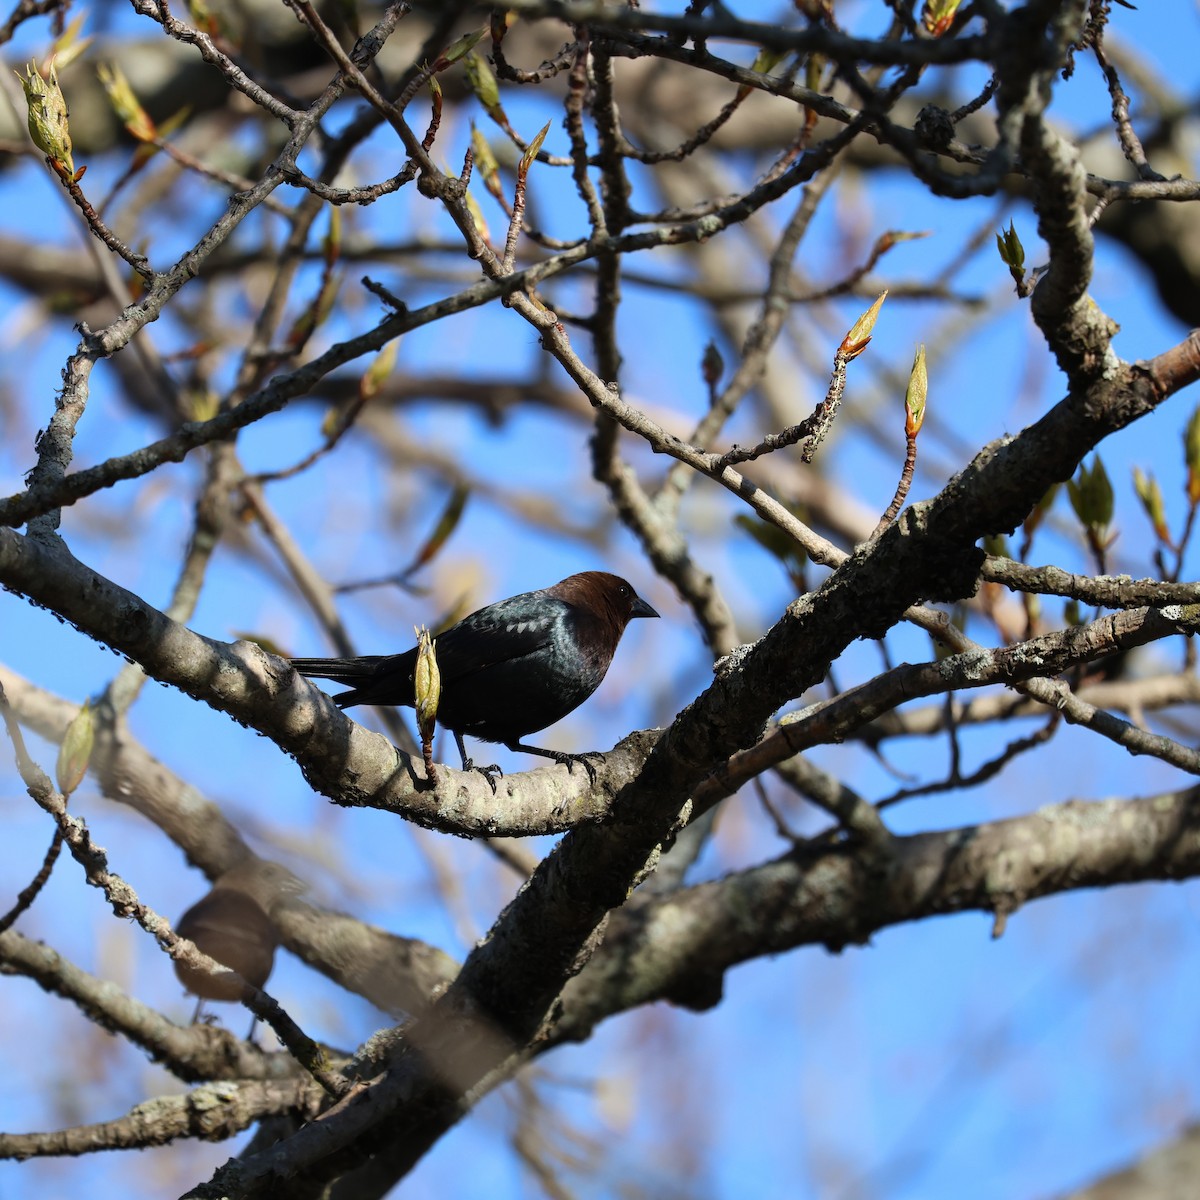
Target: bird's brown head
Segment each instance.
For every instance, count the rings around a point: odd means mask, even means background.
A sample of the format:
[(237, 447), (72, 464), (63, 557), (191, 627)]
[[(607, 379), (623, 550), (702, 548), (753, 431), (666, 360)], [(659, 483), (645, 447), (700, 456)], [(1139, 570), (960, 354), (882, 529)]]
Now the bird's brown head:
[(616, 633), (618, 639), (630, 620), (639, 617), (659, 617), (658, 613), (638, 595), (629, 582), (614, 574), (598, 571), (586, 571), (568, 577), (549, 590), (557, 597), (591, 611), (602, 618)]

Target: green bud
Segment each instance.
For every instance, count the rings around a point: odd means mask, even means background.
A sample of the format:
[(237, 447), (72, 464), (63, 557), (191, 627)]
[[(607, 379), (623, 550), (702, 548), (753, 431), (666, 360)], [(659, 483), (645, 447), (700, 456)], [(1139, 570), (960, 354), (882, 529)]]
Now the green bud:
[(486, 241), (490, 241), (490, 230), (482, 209), (472, 192), (468, 190), (464, 193), (463, 199), (481, 237)]
[(386, 344), (374, 358), (359, 381), (359, 395), (362, 400), (368, 400), (377, 394), (394, 369), (400, 339), (396, 338)]
[(1002, 261), (1008, 266), (1011, 276), (1019, 286), (1023, 285), (1025, 276), (1025, 260), (1024, 249), (1020, 239), (1016, 232), (1014, 223), (1010, 221), (1009, 230), (996, 233), (997, 246)]
[(72, 155), (72, 147), (68, 124), (68, 109), (59, 85), (53, 64), (48, 64), (44, 78), (31, 61), (27, 66), (25, 77), (18, 73), (26, 98), (28, 111), (27, 119), (30, 135), (36, 146), (51, 159), (62, 164), (71, 175), (75, 172)]
[(491, 113), (500, 107), (500, 97), (498, 83), (490, 65), (484, 57), (473, 50), (464, 57), (463, 64), (470, 87), (486, 110)]
[(471, 129), (471, 143), (475, 170), (479, 174), (490, 193), (498, 198), (504, 194), (499, 175), (499, 165), (491, 146), (486, 137), (472, 122)]
[(69, 796), (81, 783), (87, 771), (94, 744), (94, 717), (89, 703), (85, 703), (68, 726), (59, 750), (56, 766), (56, 780), (59, 792)]
[(867, 311), (863, 313), (854, 324), (844, 339), (840, 348), (848, 362), (861, 354), (869, 342), (882, 305), (888, 294), (886, 288)]
[(218, 414), (220, 407), (220, 400), (217, 392), (209, 387), (197, 387), (184, 390), (181, 397), (184, 410), (189, 421), (205, 421), (213, 418)]
[(155, 125), (138, 100), (122, 70), (114, 63), (100, 63), (97, 67), (97, 75), (108, 96), (111, 105), (131, 135), (141, 142), (152, 141), (157, 134)]
[(922, 22), (927, 32), (934, 37), (938, 37), (947, 31), (953, 20), (962, 0), (926, 0), (922, 15)]
[(1101, 459), (1097, 453), (1093, 459), (1091, 467), (1081, 463), (1078, 479), (1068, 481), (1068, 492), (1073, 509), (1083, 524), (1100, 529), (1106, 528), (1112, 521), (1114, 509), (1114, 497), (1112, 487)]
[(81, 56), (94, 39), (91, 35), (81, 38), (80, 34), (88, 13), (84, 10), (78, 14), (55, 40), (46, 61), (48, 67), (51, 63), (56, 68), (64, 68)]
[(331, 205), (329, 213), (329, 224), (327, 233), (322, 243), (324, 259), (327, 266), (332, 268), (340, 257), (342, 242), (342, 224), (341, 209), (336, 205)]
[[(771, 48), (762, 48), (758, 53), (750, 68), (753, 72), (766, 75), (785, 57), (785, 53)], [(741, 85), (738, 91), (738, 100), (744, 99), (753, 89), (748, 85)]]
[(518, 168), (518, 176), (522, 181), (525, 177), (530, 167), (536, 158), (547, 135), (550, 127), (550, 122), (547, 122), (534, 138), (522, 156)]
[(312, 335), (328, 318), (332, 312), (342, 280), (330, 272), (325, 277), (317, 294), (296, 319), (288, 333), (286, 343), (289, 349), (296, 350), (304, 346)]
[(438, 65), (449, 65), (468, 55), (488, 31), (487, 27), (481, 27), (464, 35), (451, 44), (441, 56)]
[(988, 534), (983, 539), (983, 550), (990, 556), (1002, 558), (1012, 558), (1007, 539), (1003, 534)]
[(925, 346), (922, 344), (917, 348), (905, 396), (906, 416), (906, 436), (912, 438), (918, 434), (923, 423), (925, 413), (927, 394), (927, 376)]
[(458, 527), (470, 495), (470, 489), (460, 484), (453, 489), (431, 532), (418, 551), (407, 570), (409, 573), (430, 562), (441, 550)]
[(1095, 455), (1090, 468), (1085, 464), (1081, 464), (1077, 479), (1068, 481), (1068, 493), (1073, 509), (1084, 527), (1088, 543), (1096, 555), (1101, 559), (1107, 547), (1114, 539), (1108, 535), (1114, 512), (1114, 499), (1112, 487), (1100, 457)]
[(423, 742), (427, 743), (432, 739), (441, 690), (440, 674), (435, 653), (435, 643), (427, 629), (423, 626), (415, 630), (418, 639), (416, 664), (414, 674), (415, 707), (419, 732)]
[(1185, 463), (1187, 470), (1187, 490), (1189, 502), (1194, 505), (1200, 500), (1200, 406), (1198, 406), (1189, 420), (1184, 437)]
[(1056, 498), (1060, 485), (1056, 483), (1051, 486), (1034, 507), (1023, 523), (1023, 531), (1027, 538), (1031, 538), (1050, 510)]
[(1136, 466), (1133, 473), (1135, 491), (1153, 525), (1156, 535), (1161, 542), (1169, 543), (1170, 539), (1165, 514), (1165, 510), (1161, 488), (1153, 475), (1147, 476)]
[(812, 91), (819, 91), (823, 72), (826, 62), (824, 56), (816, 53), (810, 53), (807, 58), (805, 64), (805, 85)]
[(770, 48), (764, 48), (759, 50), (750, 69), (756, 73), (767, 74), (785, 57), (785, 52)]

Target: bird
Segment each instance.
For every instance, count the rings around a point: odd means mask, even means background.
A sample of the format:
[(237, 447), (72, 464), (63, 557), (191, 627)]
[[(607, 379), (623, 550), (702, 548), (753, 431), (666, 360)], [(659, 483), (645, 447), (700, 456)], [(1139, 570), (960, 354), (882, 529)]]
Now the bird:
[[(585, 571), (568, 577), (550, 587), (513, 596), (477, 610), (437, 635), (434, 648), (442, 686), (436, 720), (454, 735), (464, 771), (480, 770), (495, 790), (496, 765), (478, 767), (465, 751), (464, 734), (568, 765), (581, 762), (592, 779), (595, 774), (586, 754), (573, 754), (527, 745), (521, 739), (560, 720), (587, 700), (602, 682), (626, 627), (633, 618), (660, 616), (625, 579), (604, 571)], [(414, 678), (416, 647), (401, 654), (325, 659), (295, 658), (290, 663), (300, 675), (355, 685), (332, 697), (340, 709), (362, 704), (415, 706)]]
[[(303, 890), (303, 885), (281, 865), (249, 858), (219, 876), (208, 893), (188, 909), (174, 926), (177, 934), (190, 940), (204, 953), (235, 972), (258, 989), (264, 987), (272, 971), (280, 934), (268, 911), (282, 895)], [(175, 961), (174, 968), (178, 979), (188, 991), (199, 998), (192, 1023), (199, 1021), (205, 1000), (234, 1001), (241, 999), (241, 986), (234, 981)]]

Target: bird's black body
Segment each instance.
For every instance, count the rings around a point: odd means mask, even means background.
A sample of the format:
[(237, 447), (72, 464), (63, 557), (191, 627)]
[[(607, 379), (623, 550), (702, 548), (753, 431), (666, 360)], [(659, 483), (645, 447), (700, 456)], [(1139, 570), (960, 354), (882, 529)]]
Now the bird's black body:
[[(583, 703), (602, 682), (626, 626), (632, 618), (659, 616), (624, 579), (604, 572), (586, 572), (571, 576), (552, 587), (511, 597), (476, 611), (436, 636), (435, 651), (442, 687), (436, 720), (456, 735), (466, 768), (470, 766), (461, 740), (464, 734), (565, 761), (573, 757), (520, 745), (520, 738), (551, 725)], [(294, 659), (291, 663), (300, 674), (356, 685), (333, 698), (341, 709), (360, 704), (414, 705), (415, 648), (402, 654), (336, 659)]]

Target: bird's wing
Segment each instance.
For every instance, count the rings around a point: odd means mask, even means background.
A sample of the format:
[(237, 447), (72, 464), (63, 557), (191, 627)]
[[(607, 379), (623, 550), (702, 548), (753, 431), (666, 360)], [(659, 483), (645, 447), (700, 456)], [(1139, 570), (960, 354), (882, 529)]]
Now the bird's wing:
[(510, 601), (502, 601), (466, 618), (435, 639), (435, 653), (443, 684), (465, 678), (490, 667), (536, 655), (553, 643), (556, 633), (569, 618), (570, 606), (555, 598), (541, 598), (535, 606), (525, 602), (526, 597), (517, 597)]

